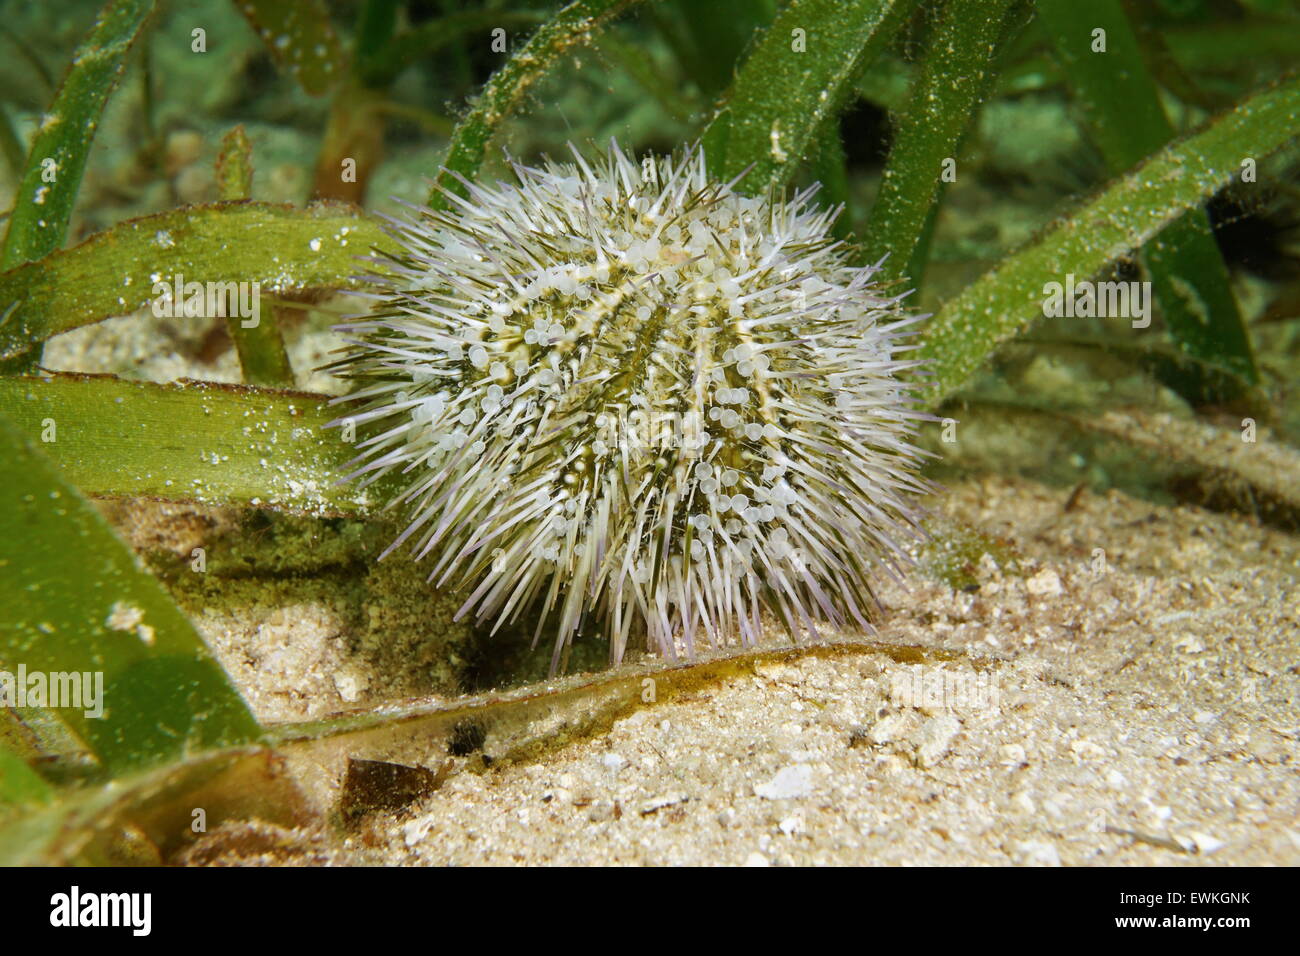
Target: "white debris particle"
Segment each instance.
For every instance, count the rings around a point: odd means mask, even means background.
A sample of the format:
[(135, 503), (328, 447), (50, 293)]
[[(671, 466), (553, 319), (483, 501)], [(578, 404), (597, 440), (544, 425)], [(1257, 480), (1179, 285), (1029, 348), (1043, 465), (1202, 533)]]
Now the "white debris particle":
[(917, 746), (916, 761), (919, 766), (927, 769), (936, 766), (949, 752), (952, 741), (962, 727), (959, 722), (952, 714), (942, 714), (926, 722), (921, 728), (916, 737)]
[(1200, 832), (1194, 831), (1188, 834), (1197, 853), (1203, 855), (1211, 854), (1227, 845), (1226, 842), (1210, 835)]
[(155, 631), (153, 627), (143, 623), (144, 611), (138, 607), (125, 601), (117, 601), (113, 605), (104, 622), (105, 626), (113, 630), (128, 632), (134, 631), (139, 639), (148, 646), (153, 646), (155, 639)]
[(1045, 568), (1025, 581), (1025, 587), (1029, 594), (1044, 597), (1061, 595), (1062, 588), (1059, 576), (1055, 571), (1049, 568)]
[(145, 612), (136, 606), (123, 601), (117, 601), (113, 605), (105, 621), (105, 626), (114, 630), (125, 631), (132, 631), (142, 622)]
[(885, 716), (873, 725), (868, 735), (870, 742), (876, 745), (884, 745), (896, 740), (906, 728), (909, 718), (907, 713), (901, 712)]
[(627, 763), (626, 759), (616, 753), (610, 752), (602, 756), (601, 763), (606, 769), (614, 773), (619, 772)]
[(755, 786), (755, 792), (759, 797), (772, 800), (801, 798), (812, 794), (812, 767), (806, 763), (783, 768), (767, 783)]
[(406, 823), (402, 828), (404, 844), (409, 848), (414, 848), (422, 842), (433, 822), (431, 817), (423, 817)]
[(359, 668), (352, 666), (344, 666), (335, 671), (332, 676), (335, 687), (344, 701), (352, 703), (358, 700), (362, 692), (369, 688), (369, 679)]
[(678, 793), (672, 793), (647, 800), (641, 805), (640, 812), (641, 816), (647, 816), (665, 808), (686, 802), (690, 798)]
[(1015, 864), (1022, 866), (1057, 867), (1062, 865), (1058, 852), (1053, 844), (1043, 841), (1019, 841), (1012, 845), (1010, 856)]
[(786, 163), (789, 158), (781, 143), (781, 132), (779, 122), (774, 122), (769, 133), (771, 146), (770, 151), (773, 158), (777, 163)]

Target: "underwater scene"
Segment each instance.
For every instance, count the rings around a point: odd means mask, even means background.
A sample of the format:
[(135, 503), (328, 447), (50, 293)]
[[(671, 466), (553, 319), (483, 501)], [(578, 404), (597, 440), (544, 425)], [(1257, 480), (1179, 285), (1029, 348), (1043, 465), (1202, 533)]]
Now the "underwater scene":
[[(1248, 867), (1300, 865), (1300, 3), (1271, 0), (0, 0), (0, 863), (9, 866), (749, 866)], [(97, 926), (71, 887), (51, 925)]]

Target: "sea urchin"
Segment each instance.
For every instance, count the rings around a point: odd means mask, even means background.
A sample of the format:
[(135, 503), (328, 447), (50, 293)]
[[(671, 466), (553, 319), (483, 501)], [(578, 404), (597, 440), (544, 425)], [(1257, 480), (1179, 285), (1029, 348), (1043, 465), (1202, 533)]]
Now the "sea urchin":
[(487, 187), (462, 181), (468, 198), (453, 196), (446, 212), (422, 208), (390, 227), (401, 251), (387, 258), (372, 314), (343, 328), (349, 343), (335, 370), (361, 383), (345, 400), (363, 403), (347, 419), (366, 430), (348, 479), (401, 473), (405, 488), (395, 500), (410, 521), (386, 553), (407, 544), (417, 559), (432, 558), (430, 581), (465, 589), (463, 613), (499, 625), (529, 611), (556, 630), (556, 655), (581, 627), (594, 625), (607, 634), (614, 661), (638, 633), (665, 654), (693, 653), (698, 633), (714, 644), (757, 639), (763, 609), (793, 632), (852, 622), (868, 628), (871, 569), (896, 567), (916, 527), (908, 500), (924, 489), (911, 439), (918, 419), (912, 388), (898, 374), (916, 363), (901, 358), (913, 319), (871, 282), (874, 269), (848, 265), (846, 246), (828, 235), (835, 213), (811, 206), (812, 189), (793, 196), (748, 197), (707, 178), (702, 150), (635, 163), (613, 145), (599, 161), (512, 167), (518, 182)]

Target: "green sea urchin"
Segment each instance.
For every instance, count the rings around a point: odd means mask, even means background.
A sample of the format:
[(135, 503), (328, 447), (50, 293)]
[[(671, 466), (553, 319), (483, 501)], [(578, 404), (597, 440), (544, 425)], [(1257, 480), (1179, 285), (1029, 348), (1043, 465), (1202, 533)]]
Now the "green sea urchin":
[(792, 197), (747, 197), (707, 178), (702, 151), (634, 163), (613, 144), (600, 161), (513, 167), (517, 182), (490, 187), (468, 183), (447, 212), (421, 208), (391, 229), (402, 250), (390, 259), (372, 314), (343, 328), (350, 344), (335, 370), (360, 382), (361, 409), (346, 417), (367, 430), (349, 479), (399, 472), (408, 484), (392, 504), (405, 509), (410, 523), (384, 554), (407, 544), (417, 560), (432, 557), (430, 580), (469, 592), (461, 611), (498, 626), (529, 610), (557, 628), (556, 655), (586, 621), (604, 629), (615, 661), (639, 632), (664, 654), (693, 653), (698, 631), (713, 643), (756, 640), (764, 608), (795, 632), (851, 622), (868, 628), (871, 570), (905, 561), (903, 543), (917, 531), (908, 500), (924, 489), (911, 439), (919, 413), (901, 371), (917, 363), (899, 358), (914, 319), (871, 283), (874, 269), (849, 266), (845, 246), (828, 235), (835, 213), (810, 206), (811, 188)]

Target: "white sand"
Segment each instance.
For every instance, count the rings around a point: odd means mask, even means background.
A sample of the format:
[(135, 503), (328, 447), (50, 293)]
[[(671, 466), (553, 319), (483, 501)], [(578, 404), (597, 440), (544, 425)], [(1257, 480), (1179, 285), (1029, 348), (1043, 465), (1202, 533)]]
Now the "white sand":
[[(195, 859), (225, 863), (384, 862), (396, 864), (633, 863), (670, 864), (1300, 864), (1300, 721), (1296, 701), (1300, 614), (1300, 540), (1237, 517), (1159, 507), (1116, 493), (1083, 496), (1066, 512), (1067, 492), (1008, 478), (962, 482), (943, 496), (943, 511), (1011, 541), (1024, 557), (1024, 576), (1006, 576), (985, 560), (978, 593), (961, 593), (914, 573), (904, 586), (885, 585), (879, 640), (934, 649), (931, 663), (901, 664), (888, 654), (861, 648), (764, 662), (640, 706), (595, 733), (570, 728), (555, 745), (530, 750), (489, 725), (483, 752), (496, 758), (486, 770), (478, 756), (452, 757), (445, 785), (404, 810), (372, 813), (345, 839), (324, 828), (251, 839), (234, 828), (209, 834)], [(264, 699), (298, 672), (289, 667), (237, 672), (253, 699)], [(445, 739), (411, 743), (400, 759), (437, 769), (447, 761)], [(945, 697), (925, 699), (925, 680), (942, 680), (953, 674)], [(557, 705), (541, 741), (565, 724), (564, 706)], [(327, 764), (322, 748), (318, 770), (337, 788), (337, 764)]]

